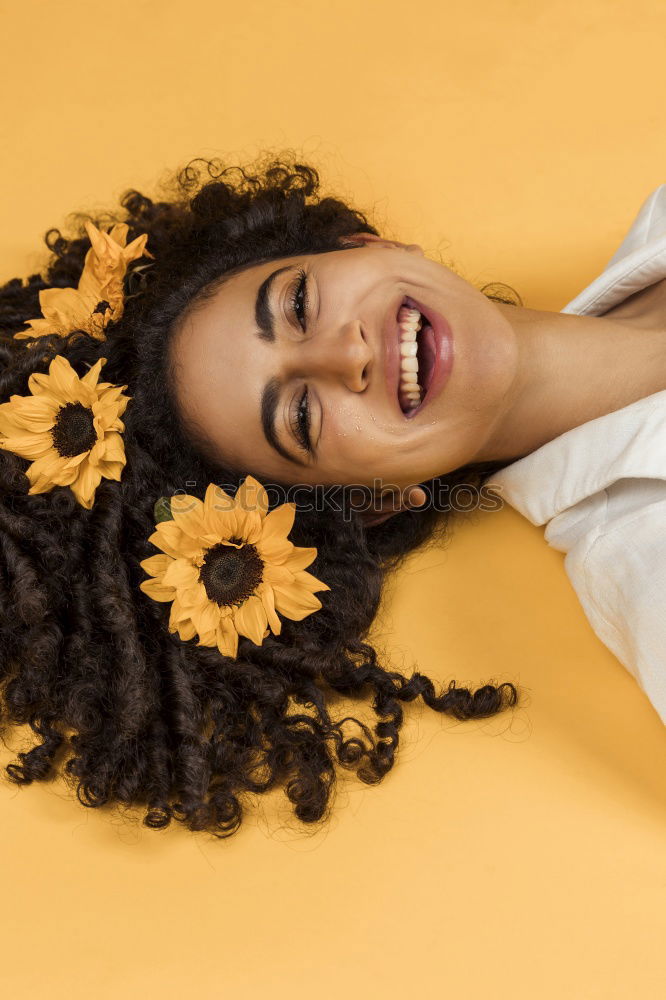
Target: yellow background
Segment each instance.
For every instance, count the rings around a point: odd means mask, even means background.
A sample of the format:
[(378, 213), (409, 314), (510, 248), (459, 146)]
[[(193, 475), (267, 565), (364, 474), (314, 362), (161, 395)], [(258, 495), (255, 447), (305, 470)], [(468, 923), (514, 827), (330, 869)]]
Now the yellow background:
[[(390, 585), (376, 633), (397, 669), (419, 668), (443, 684), (513, 681), (523, 689), (520, 707), (486, 721), (463, 723), (408, 704), (397, 766), (375, 789), (343, 777), (329, 826), (314, 832), (298, 826), (282, 793), (257, 800), (239, 833), (226, 843), (173, 826), (160, 834), (141, 826), (141, 811), (123, 816), (80, 807), (61, 782), (19, 790), (0, 779), (3, 890), (1, 986), (11, 1000), (141, 997), (257, 998), (435, 997), (561, 1000), (656, 1000), (666, 995), (663, 945), (666, 929), (666, 730), (636, 682), (595, 636), (564, 573), (563, 556), (546, 545), (543, 532), (507, 508), (461, 520), (450, 545), (415, 554)], [(2, 210), (0, 276), (4, 280), (42, 267), (44, 233), (74, 210), (114, 208), (128, 186), (151, 193), (161, 176), (198, 155), (242, 163), (266, 149), (292, 148), (321, 169), (325, 189), (354, 201), (387, 237), (414, 242), (476, 284), (503, 280), (519, 291), (527, 308), (559, 310), (598, 274), (619, 244), (645, 196), (666, 179), (664, 72), (665, 5), (659, 0), (443, 3), (439, 0), (310, 2), (130, 0), (2, 3)], [(12, 749), (28, 748), (24, 731), (9, 739)], [(15, 757), (2, 749), (1, 768)]]

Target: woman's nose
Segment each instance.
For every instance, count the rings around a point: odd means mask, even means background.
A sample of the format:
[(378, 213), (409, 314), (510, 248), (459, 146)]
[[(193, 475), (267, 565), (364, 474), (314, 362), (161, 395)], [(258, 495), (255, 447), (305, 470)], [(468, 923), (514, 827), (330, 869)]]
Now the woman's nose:
[(373, 353), (358, 319), (344, 324), (318, 329), (304, 341), (292, 345), (290, 359), (295, 373), (304, 376), (315, 376), (323, 378), (341, 379), (351, 391), (362, 391), (367, 385)]

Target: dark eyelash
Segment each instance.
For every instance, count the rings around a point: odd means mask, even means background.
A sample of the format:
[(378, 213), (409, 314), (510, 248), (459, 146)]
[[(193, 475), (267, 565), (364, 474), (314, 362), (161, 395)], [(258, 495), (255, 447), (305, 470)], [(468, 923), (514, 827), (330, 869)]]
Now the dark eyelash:
[[(307, 308), (308, 303), (307, 288), (307, 280), (304, 268), (300, 267), (297, 270), (297, 276), (296, 281), (292, 284), (290, 294), (290, 301), (292, 314), (303, 331), (306, 332)], [(297, 311), (297, 306), (298, 298), (302, 291), (303, 295), (303, 304), (302, 308), (303, 314), (303, 322), (298, 318)]]
[(307, 452), (312, 455), (313, 451), (310, 438), (310, 408), (306, 402), (305, 409), (305, 416), (301, 416), (303, 403), (307, 400), (308, 394), (308, 388), (306, 386), (298, 401), (296, 409), (296, 420), (291, 420), (291, 428), (296, 438)]
[[(307, 278), (303, 267), (298, 267), (295, 282), (291, 285), (290, 297), (291, 311), (302, 330), (306, 333), (307, 307), (308, 302), (307, 289)], [(310, 455), (313, 451), (310, 438), (310, 408), (307, 404), (308, 392), (307, 386), (299, 399), (296, 411), (296, 420), (291, 422), (292, 429), (297, 439)], [(299, 318), (297, 312), (298, 296), (303, 293), (303, 324)], [(304, 403), (304, 416), (301, 415)]]

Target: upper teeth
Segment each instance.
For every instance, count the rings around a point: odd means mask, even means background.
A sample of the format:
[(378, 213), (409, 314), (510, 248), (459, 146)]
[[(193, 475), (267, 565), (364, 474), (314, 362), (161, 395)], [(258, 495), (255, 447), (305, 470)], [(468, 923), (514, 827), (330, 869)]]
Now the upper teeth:
[(400, 337), (400, 355), (399, 396), (402, 403), (410, 408), (416, 407), (421, 400), (421, 389), (418, 383), (417, 334), (422, 325), (422, 317), (418, 310), (402, 306), (399, 311), (398, 318)]

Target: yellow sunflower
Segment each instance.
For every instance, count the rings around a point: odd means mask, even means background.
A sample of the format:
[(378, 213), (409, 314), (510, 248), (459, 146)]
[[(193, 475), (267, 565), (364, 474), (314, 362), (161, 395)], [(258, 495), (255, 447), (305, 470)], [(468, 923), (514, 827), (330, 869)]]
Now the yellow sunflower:
[(168, 631), (178, 633), (184, 641), (199, 635), (198, 645), (217, 646), (222, 654), (236, 658), (239, 634), (246, 636), (259, 646), (270, 631), (280, 635), (282, 624), (275, 611), (294, 620), (301, 620), (322, 607), (314, 592), (331, 589), (304, 569), (316, 558), (317, 548), (294, 546), (287, 538), (295, 517), (295, 503), (285, 503), (267, 514), (268, 496), (262, 484), (248, 475), (233, 498), (212, 483), (207, 488), (204, 501), (181, 493), (170, 498), (171, 519), (159, 521), (149, 540), (163, 552), (141, 562), (142, 568), (154, 578), (140, 583), (140, 589), (156, 601), (172, 602)]
[(85, 221), (85, 227), (91, 242), (77, 288), (47, 288), (38, 294), (43, 317), (26, 321), (32, 329), (14, 333), (15, 340), (55, 334), (65, 335), (74, 330), (83, 330), (102, 342), (106, 338), (103, 332), (109, 323), (121, 318), (124, 308), (124, 296), (123, 281), (128, 263), (142, 256), (154, 257), (144, 248), (149, 234), (142, 234), (125, 247), (129, 226), (125, 223), (116, 223), (108, 233), (98, 230), (91, 222)]
[(81, 379), (64, 356), (58, 354), (50, 363), (49, 374), (32, 373), (28, 380), (31, 396), (11, 395), (9, 402), (0, 404), (0, 448), (32, 460), (25, 473), (31, 482), (29, 494), (45, 493), (57, 485), (70, 487), (81, 505), (89, 510), (92, 506), (96, 489), (103, 477), (119, 481), (126, 461), (123, 441), (121, 435), (125, 425), (120, 418), (131, 398), (121, 392), (128, 387), (98, 382), (101, 367), (108, 359), (100, 358)]

